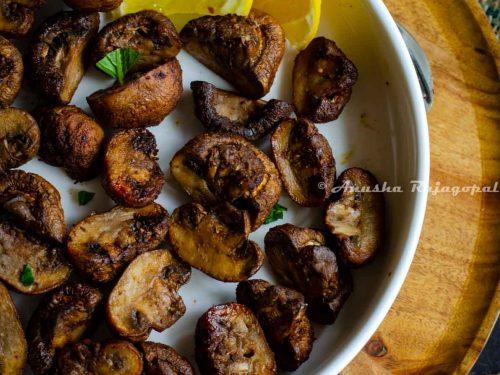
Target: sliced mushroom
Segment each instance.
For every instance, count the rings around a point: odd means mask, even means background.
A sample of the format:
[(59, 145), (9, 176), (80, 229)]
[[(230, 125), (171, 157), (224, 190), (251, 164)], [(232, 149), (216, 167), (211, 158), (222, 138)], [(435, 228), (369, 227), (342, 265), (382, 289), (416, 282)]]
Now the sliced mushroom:
[(40, 130), (36, 122), (31, 115), (22, 109), (12, 108), (0, 109), (0, 174), (11, 168), (17, 168), (30, 160), (38, 153), (40, 142)]
[(67, 250), (68, 255), (79, 272), (95, 282), (108, 282), (115, 278), (122, 269), (139, 254), (155, 249), (165, 240), (167, 234), (169, 218), (167, 211), (157, 203), (141, 208), (127, 208), (118, 206), (107, 212), (90, 216), (77, 224), (72, 229), (68, 237)]
[(278, 200), (281, 192), (281, 185), (278, 172), (272, 162), (264, 153), (247, 141), (240, 137), (229, 133), (207, 133), (194, 138), (176, 153), (170, 164), (171, 174), (182, 187), (195, 201), (210, 205), (219, 202), (227, 202), (239, 209), (248, 211), (251, 223), (251, 231), (255, 230), (263, 224), (275, 204)]
[(27, 331), (29, 350), (28, 356), (30, 365), (36, 375), (41, 375), (50, 373), (54, 363), (56, 352), (71, 343), (78, 341), (89, 327), (97, 307), (102, 299), (102, 295), (98, 289), (80, 283), (64, 285), (50, 294), (45, 296), (38, 307), (34, 312), (29, 322)]
[(333, 324), (337, 317), (343, 305), (352, 291), (352, 281), (349, 271), (340, 266), (334, 252), (325, 246), (325, 240), (321, 232), (307, 228), (300, 228), (287, 223), (271, 229), (265, 236), (265, 246), (266, 254), (273, 270), (283, 284), (294, 288), (303, 293), (308, 304), (308, 315), (314, 321), (321, 324)]
[(39, 124), (42, 129), (40, 155), (41, 159), (49, 164), (56, 166), (62, 166), (68, 175), (72, 178), (78, 181), (86, 181), (96, 176), (99, 172), (99, 164), (101, 153), (102, 144), (104, 140), (104, 131), (94, 120), (80, 109), (74, 106), (60, 106), (42, 110), (39, 119)]
[(45, 0), (0, 0), (0, 34), (8, 38), (15, 38), (22, 37), (28, 34), (34, 22), (34, 10), (45, 4)]
[(97, 34), (100, 22), (98, 13), (85, 14), (76, 12), (60, 12), (47, 19), (36, 32), (29, 48), (27, 60), (30, 68), (33, 83), (38, 86), (45, 99), (61, 104), (69, 104), (86, 70), (87, 60), (86, 52), (90, 43)]
[(0, 206), (15, 215), (20, 223), (27, 229), (33, 231), (37, 234), (52, 241), (62, 244), (66, 236), (66, 226), (64, 220), (64, 212), (61, 203), (60, 195), (54, 186), (40, 176), (32, 173), (27, 173), (20, 170), (11, 170), (0, 176)]
[(188, 360), (179, 354), (178, 354), (176, 350), (169, 346), (161, 343), (145, 342), (138, 345), (143, 353), (143, 357), (145, 364), (144, 375), (194, 375), (194, 371)]
[(180, 287), (189, 281), (191, 273), (190, 267), (174, 258), (168, 250), (160, 249), (139, 255), (127, 268), (114, 288), (109, 297), (107, 305), (107, 318), (112, 329), (120, 336), (133, 341), (145, 341), (153, 329), (161, 333), (171, 326), (184, 315), (186, 309), (182, 299), (178, 294)]
[(183, 89), (182, 84), (182, 72), (179, 62), (175, 57), (165, 63), (149, 71), (138, 73), (130, 77), (124, 85), (115, 84), (112, 88), (98, 91), (86, 98), (93, 112), (100, 122), (110, 127), (127, 128), (147, 127), (158, 125), (176, 106), (181, 97)]
[[(13, 44), (0, 35), (0, 108), (7, 108), (14, 102), (21, 88), (24, 71), (24, 66), (22, 56), (18, 49)], [(1, 8), (1, 2), (0, 4), (0, 10)]]
[(81, 12), (105, 12), (113, 10), (119, 7), (123, 0), (63, 0), (66, 4), (75, 10)]
[(284, 31), (274, 18), (260, 11), (252, 10), (248, 17), (231, 14), (220, 16), (205, 16), (188, 22), (182, 30), (180, 35), (186, 51), (210, 69), (230, 82), (245, 96), (251, 98), (260, 98), (268, 93), (273, 83), (276, 73), (284, 55), (285, 45)]
[(158, 150), (154, 135), (146, 129), (130, 129), (120, 131), (112, 135), (106, 146), (104, 154), (103, 179), (103, 186), (112, 199), (119, 204), (132, 207), (142, 207), (151, 203), (159, 196), (165, 180), (157, 159)]
[(203, 375), (246, 374), (254, 374), (265, 375), (277, 373), (276, 365), (273, 353), (267, 343), (263, 332), (256, 318), (250, 309), (243, 305), (234, 303), (229, 303), (211, 307), (197, 322), (195, 337), (195, 350), (198, 367)]
[(191, 84), (195, 106), (195, 113), (198, 118), (209, 131), (221, 131), (233, 133), (252, 141), (260, 139), (269, 133), (283, 120), (291, 115), (293, 111), (292, 106), (285, 101), (272, 99), (268, 102), (261, 100), (251, 100), (228, 91), (218, 89), (213, 85), (209, 83), (200, 81), (193, 81)]
[(273, 134), (271, 141), (272, 149), (275, 161), (285, 188), (293, 200), (301, 206), (321, 206), (330, 196), (334, 185), (336, 172), (335, 161), (328, 140), (321, 134), (313, 123), (305, 119), (289, 119), (282, 122)]
[(383, 193), (374, 191), (379, 185), (375, 177), (368, 171), (358, 168), (350, 168), (342, 173), (338, 180), (337, 185), (342, 188), (338, 198), (330, 204), (326, 211), (325, 222), (328, 229), (335, 237), (339, 246), (339, 254), (343, 261), (352, 266), (361, 266), (372, 260), (380, 249), (383, 237), (385, 214)]
[(174, 251), (179, 257), (192, 266), (220, 281), (235, 282), (246, 279), (258, 271), (262, 265), (263, 253), (256, 243), (247, 239), (250, 228), (248, 216), (245, 211), (237, 210), (227, 204), (206, 210), (201, 204), (192, 203), (179, 207), (173, 212), (171, 225), (169, 231), (169, 237)]
[(254, 279), (238, 283), (237, 292), (237, 302), (246, 305), (254, 312), (265, 334), (267, 340), (276, 357), (276, 361), (279, 368), (288, 371), (294, 371), (304, 362), (308, 359), (313, 346), (314, 336), (313, 326), (307, 316), (307, 305), (304, 301), (304, 296), (295, 290), (279, 286), (274, 286), (263, 280)]
[(351, 97), (352, 89), (358, 79), (358, 72), (355, 66), (338, 47), (334, 42), (323, 37), (318, 37), (312, 41), (306, 49), (300, 52), (296, 58), (293, 76), (293, 94), (295, 107), (299, 116), (307, 118), (316, 123), (324, 123), (332, 121), (338, 118)]
[(17, 313), (16, 308), (7, 289), (0, 282), (0, 332), (3, 334), (0, 334), (0, 373), (3, 375), (22, 375), (27, 361), (27, 344), (23, 329)]

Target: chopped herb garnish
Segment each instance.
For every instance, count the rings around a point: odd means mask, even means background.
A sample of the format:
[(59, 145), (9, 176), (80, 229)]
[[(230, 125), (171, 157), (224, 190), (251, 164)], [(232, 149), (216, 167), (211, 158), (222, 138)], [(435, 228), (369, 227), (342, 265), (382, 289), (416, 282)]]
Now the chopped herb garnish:
[(20, 280), (23, 285), (28, 286), (32, 285), (34, 282), (34, 277), (32, 269), (29, 265), (24, 265), (20, 276)]
[(278, 220), (282, 220), (284, 216), (284, 212), (288, 210), (287, 209), (286, 207), (282, 206), (278, 203), (276, 203), (268, 216), (265, 221), (265, 224), (269, 224)]
[(91, 201), (95, 195), (95, 193), (91, 192), (83, 191), (79, 191), (78, 194), (78, 202), (80, 206), (84, 206), (85, 205)]
[(96, 63), (96, 67), (105, 73), (113, 78), (116, 78), (121, 85), (123, 85), (126, 74), (139, 59), (141, 55), (136, 50), (129, 48), (119, 48), (109, 53), (103, 58)]
[(0, 221), (12, 221), (16, 219), (16, 216), (10, 212), (6, 211), (1, 211), (0, 214)]

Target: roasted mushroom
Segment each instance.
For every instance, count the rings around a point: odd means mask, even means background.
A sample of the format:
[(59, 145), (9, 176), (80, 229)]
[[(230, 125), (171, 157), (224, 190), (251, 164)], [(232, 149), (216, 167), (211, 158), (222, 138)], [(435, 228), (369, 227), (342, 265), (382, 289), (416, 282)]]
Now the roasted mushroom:
[(44, 297), (33, 314), (28, 325), (27, 334), (29, 350), (28, 356), (30, 365), (36, 375), (48, 374), (52, 369), (57, 350), (61, 349), (68, 344), (78, 341), (89, 327), (96, 309), (102, 299), (102, 295), (98, 289), (83, 284), (78, 283), (74, 284), (66, 284)]
[(321, 324), (333, 324), (337, 317), (343, 305), (352, 291), (352, 281), (349, 271), (343, 268), (338, 262), (334, 252), (325, 246), (325, 240), (321, 232), (307, 228), (300, 228), (287, 223), (271, 229), (265, 236), (265, 248), (267, 257), (274, 272), (282, 284), (294, 288), (303, 293), (308, 304), (308, 315), (314, 321)]
[(13, 44), (0, 35), (0, 108), (7, 108), (14, 102), (21, 88), (24, 71), (24, 66), (21, 53), (19, 51)]
[(8, 171), (0, 176), (0, 207), (10, 212), (15, 215), (22, 226), (49, 240), (62, 244), (66, 236), (66, 226), (64, 220), (64, 214), (59, 193), (54, 186), (40, 176), (32, 173), (27, 173), (20, 170)]
[(279, 286), (274, 286), (263, 280), (254, 279), (238, 283), (237, 292), (237, 302), (246, 305), (254, 312), (265, 334), (267, 341), (275, 355), (277, 364), (280, 369), (288, 371), (294, 371), (309, 358), (314, 339), (314, 332), (313, 327), (306, 314), (308, 305), (304, 302), (304, 296), (295, 290)]
[(119, 7), (123, 0), (64, 0), (65, 3), (72, 8), (80, 12), (105, 12), (110, 11)]
[(195, 113), (198, 118), (209, 131), (221, 131), (233, 133), (252, 141), (260, 139), (269, 133), (283, 120), (291, 115), (293, 111), (293, 107), (284, 101), (272, 99), (268, 102), (261, 100), (251, 100), (228, 91), (218, 89), (213, 85), (209, 83), (200, 81), (193, 81), (191, 84), (195, 106)]
[(158, 125), (176, 106), (181, 97), (183, 89), (182, 84), (182, 72), (179, 62), (175, 57), (165, 63), (151, 70), (133, 75), (122, 86), (118, 83), (108, 89), (97, 91), (86, 99), (93, 112), (100, 122), (110, 127), (127, 128), (147, 127)]
[(127, 208), (118, 206), (107, 212), (90, 216), (74, 226), (68, 236), (67, 251), (68, 255), (79, 272), (95, 282), (109, 282), (131, 261), (139, 254), (155, 249), (164, 241), (167, 234), (169, 217), (167, 211), (157, 203), (142, 208)]
[(104, 131), (95, 121), (80, 109), (74, 106), (60, 106), (42, 110), (39, 119), (39, 123), (42, 130), (40, 154), (41, 159), (51, 165), (58, 166), (62, 166), (68, 175), (72, 178), (78, 181), (83, 181), (88, 180), (96, 176), (99, 172), (99, 164), (101, 153), (101, 148), (104, 138)]
[(0, 374), (5, 375), (22, 375), (27, 359), (27, 344), (22, 326), (20, 321), (14, 304), (8, 291), (0, 281), (0, 359)]
[(62, 104), (69, 104), (86, 70), (87, 60), (86, 52), (89, 44), (97, 34), (100, 22), (98, 13), (83, 14), (76, 12), (60, 12), (50, 17), (43, 23), (35, 34), (29, 48), (27, 60), (29, 65), (32, 81), (40, 90), (46, 100)]
[(181, 32), (180, 36), (186, 51), (206, 66), (233, 84), (240, 93), (249, 98), (260, 98), (268, 93), (272, 85), (276, 73), (283, 57), (285, 48), (285, 39), (283, 30), (274, 18), (260, 11), (252, 10), (248, 17), (231, 14), (220, 16), (205, 16), (188, 22)]
[(131, 207), (142, 207), (151, 203), (158, 197), (165, 181), (163, 174), (157, 160), (158, 149), (154, 135), (146, 129), (127, 129), (113, 134), (107, 143), (104, 154), (103, 179), (103, 186), (112, 199), (119, 204)]
[(337, 240), (339, 249), (339, 255), (344, 262), (352, 266), (361, 266), (371, 261), (378, 252), (381, 246), (384, 228), (385, 214), (383, 193), (374, 191), (379, 185), (375, 177), (368, 171), (358, 168), (350, 168), (342, 173), (337, 184), (341, 191), (336, 200), (330, 204), (326, 211), (325, 222), (327, 227)]
[(7, 109), (0, 109), (0, 174), (11, 168), (17, 168), (30, 160), (38, 153), (40, 142), (40, 130), (36, 122), (30, 114), (23, 110), (15, 108), (9, 108)]
[(269, 347), (258, 321), (250, 309), (243, 305), (234, 303), (229, 303), (211, 307), (197, 322), (195, 337), (195, 350), (198, 367), (203, 375), (250, 374), (268, 375), (277, 373), (276, 365), (273, 353)]
[(25, 36), (30, 31), (34, 21), (34, 10), (45, 4), (45, 0), (0, 0), (0, 35), (10, 38), (16, 38)]
[(321, 134), (313, 123), (305, 119), (289, 119), (282, 122), (273, 134), (271, 141), (272, 149), (275, 161), (285, 188), (293, 200), (301, 206), (321, 206), (330, 196), (334, 186), (336, 171), (334, 158), (328, 140)]
[(263, 258), (263, 253), (256, 243), (247, 239), (250, 228), (247, 212), (238, 210), (228, 205), (219, 206), (206, 210), (201, 204), (191, 203), (177, 208), (173, 213), (169, 232), (169, 236), (174, 252), (182, 259), (194, 267), (220, 281), (235, 282), (246, 279), (258, 271), (262, 264)]
[(196, 201), (208, 205), (212, 205), (218, 202), (228, 202), (238, 209), (247, 210), (250, 216), (251, 228), (252, 232), (262, 225), (275, 204), (278, 200), (281, 192), (281, 185), (278, 172), (272, 162), (263, 152), (241, 137), (228, 133), (207, 133), (194, 138), (176, 153), (170, 164), (171, 174), (187, 193)]
[(332, 121), (338, 118), (351, 96), (352, 89), (357, 80), (358, 72), (355, 66), (338, 47), (334, 42), (323, 37), (318, 37), (312, 41), (306, 49), (300, 52), (296, 58), (293, 74), (293, 98), (296, 109), (299, 116), (307, 118), (316, 123), (324, 123)]
[(194, 371), (189, 361), (177, 353), (177, 351), (171, 347), (165, 344), (149, 342), (145, 342), (138, 345), (143, 354), (144, 364), (144, 375), (194, 375)]

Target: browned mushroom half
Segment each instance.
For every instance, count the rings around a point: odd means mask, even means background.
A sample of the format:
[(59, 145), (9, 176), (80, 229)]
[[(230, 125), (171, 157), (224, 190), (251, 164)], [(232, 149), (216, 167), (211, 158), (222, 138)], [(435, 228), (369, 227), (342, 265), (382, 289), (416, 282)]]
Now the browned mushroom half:
[(235, 303), (228, 303), (211, 307), (197, 322), (195, 337), (195, 354), (199, 369), (203, 375), (246, 374), (272, 375), (277, 373), (274, 355), (266, 341), (264, 334), (256, 318), (250, 309), (243, 305)]
[(172, 58), (165, 63), (151, 70), (138, 73), (129, 77), (123, 85), (117, 83), (110, 88), (98, 91), (86, 98), (94, 114), (101, 123), (111, 127), (126, 128), (148, 127), (158, 125), (176, 106), (181, 97), (183, 89), (182, 84), (182, 72), (180, 64), (176, 58)]
[(17, 168), (30, 160), (38, 153), (40, 142), (40, 130), (37, 123), (31, 115), (22, 109), (11, 108), (0, 109), (0, 174), (11, 168)]
[(191, 203), (177, 208), (173, 213), (169, 232), (169, 236), (174, 252), (182, 259), (194, 267), (218, 280), (228, 282), (235, 282), (247, 279), (261, 268), (264, 254), (255, 242), (247, 240), (250, 228), (248, 216), (245, 211), (238, 210), (227, 204), (206, 209), (201, 204)]
[(103, 173), (103, 186), (112, 199), (119, 204), (131, 207), (142, 207), (151, 203), (158, 197), (165, 181), (163, 173), (159, 165), (157, 156), (158, 150), (154, 135), (146, 129), (126, 129), (113, 134), (105, 147)]
[(45, 99), (61, 104), (69, 104), (85, 72), (87, 64), (87, 49), (89, 44), (97, 34), (100, 22), (98, 13), (59, 12), (46, 20), (36, 32), (29, 48), (27, 59), (31, 74), (32, 82), (39, 88)]
[(21, 88), (24, 71), (24, 66), (22, 56), (18, 49), (9, 41), (0, 35), (0, 108), (7, 108), (14, 102)]
[(153, 10), (145, 10), (135, 13), (126, 15), (106, 25), (100, 32), (96, 41), (92, 54), (92, 60), (95, 64), (108, 53), (120, 48), (131, 48), (140, 53), (140, 60), (133, 66), (132, 71), (141, 71), (162, 64), (169, 59), (175, 57), (180, 51), (182, 47), (182, 43), (176, 30), (169, 18), (162, 14)]
[(332, 121), (338, 118), (351, 96), (352, 89), (358, 79), (358, 72), (355, 66), (338, 47), (334, 42), (323, 37), (318, 37), (312, 41), (306, 49), (300, 52), (296, 58), (293, 75), (293, 92), (294, 102), (298, 115), (309, 119), (316, 123), (323, 123)]
[(182, 30), (180, 35), (186, 51), (210, 69), (230, 82), (243, 95), (250, 98), (260, 98), (268, 93), (273, 83), (276, 73), (284, 55), (285, 45), (284, 31), (274, 18), (260, 11), (252, 10), (247, 17), (232, 14), (221, 16), (205, 16), (188, 22)]
[(288, 371), (294, 371), (304, 362), (308, 359), (313, 346), (314, 336), (313, 326), (307, 316), (307, 305), (302, 294), (292, 289), (280, 286), (275, 286), (263, 280), (255, 279), (238, 283), (237, 289), (237, 302), (246, 305), (254, 312), (265, 334), (267, 340), (275, 355), (277, 364), (280, 369)]
[(42, 130), (41, 137), (41, 146), (39, 155), (43, 161), (55, 166), (62, 166), (68, 175), (72, 178), (78, 181), (83, 181), (88, 180), (94, 177), (99, 173), (101, 150), (104, 139), (104, 131), (94, 120), (80, 109), (74, 106), (60, 106), (42, 110), (39, 119), (39, 123)]
[(28, 230), (31, 230), (42, 237), (62, 244), (66, 236), (66, 226), (64, 220), (64, 212), (61, 203), (61, 198), (59, 193), (54, 186), (40, 176), (32, 173), (27, 173), (20, 170), (8, 171), (0, 176), (0, 207), (15, 215), (19, 223)]
[(273, 134), (271, 140), (272, 149), (275, 161), (285, 188), (293, 200), (301, 206), (321, 206), (330, 196), (334, 186), (336, 171), (335, 162), (332, 151), (327, 139), (321, 134), (313, 123), (305, 119), (287, 119), (280, 124)]
[(240, 96), (235, 93), (219, 89), (210, 83), (199, 81), (193, 81), (191, 84), (195, 107), (195, 113), (198, 118), (209, 131), (221, 131), (233, 133), (252, 141), (258, 140), (268, 134), (283, 120), (287, 118), (292, 114), (293, 110), (292, 106), (285, 101), (272, 99), (268, 102), (261, 100), (253, 100)]
[(23, 329), (14, 304), (8, 291), (0, 281), (0, 332), (3, 332), (0, 336), (0, 373), (3, 375), (22, 375), (27, 361), (27, 344)]
[(0, 0), (0, 34), (8, 38), (15, 38), (22, 37), (28, 34), (34, 22), (35, 10), (44, 4), (46, 0)]
[(169, 346), (164, 344), (151, 342), (145, 342), (138, 345), (143, 354), (144, 364), (144, 375), (194, 375), (194, 371), (189, 361), (178, 353), (176, 350)]
[(107, 212), (90, 216), (77, 224), (73, 227), (68, 237), (67, 252), (72, 262), (80, 273), (95, 282), (108, 282), (115, 278), (122, 269), (139, 254), (155, 249), (165, 240), (167, 234), (169, 218), (167, 211), (157, 203), (141, 208), (127, 208), (118, 206)]
[(303, 294), (308, 305), (308, 315), (314, 321), (321, 324), (333, 324), (337, 317), (343, 305), (352, 291), (352, 281), (349, 271), (341, 267), (333, 251), (325, 246), (325, 239), (321, 232), (307, 228), (300, 228), (290, 224), (284, 224), (271, 229), (265, 236), (265, 246), (266, 254), (273, 270), (282, 284), (296, 289)]
[(81, 12), (105, 12), (110, 11), (119, 7), (123, 0), (63, 0), (66, 4), (75, 10)]
[(78, 341), (89, 327), (97, 307), (102, 299), (102, 295), (98, 289), (79, 283), (64, 285), (44, 297), (33, 314), (28, 325), (27, 334), (29, 351), (28, 356), (30, 365), (35, 375), (41, 375), (50, 373), (54, 365), (56, 351), (71, 343)]
[(338, 241), (339, 255), (344, 262), (352, 266), (361, 266), (372, 260), (379, 250), (383, 239), (385, 217), (384, 200), (383, 193), (374, 191), (378, 184), (376, 178), (368, 171), (358, 168), (350, 168), (342, 173), (339, 177), (337, 184), (341, 191), (327, 209), (325, 217), (325, 222), (328, 229)]
[(227, 202), (239, 209), (248, 211), (250, 216), (251, 230), (255, 230), (263, 224), (275, 204), (278, 200), (281, 192), (281, 184), (278, 172), (272, 161), (259, 149), (241, 137), (228, 133), (207, 133), (194, 138), (176, 153), (170, 164), (171, 174), (186, 192), (196, 201), (207, 205), (211, 205), (218, 202)]
[(179, 319), (183, 316), (186, 310), (184, 303), (177, 291), (190, 280), (191, 268), (186, 264), (174, 258), (168, 250), (159, 249), (139, 255), (127, 268), (110, 294), (107, 305), (107, 316), (110, 327), (120, 336), (135, 342), (147, 339), (152, 329), (161, 332), (173, 325)]

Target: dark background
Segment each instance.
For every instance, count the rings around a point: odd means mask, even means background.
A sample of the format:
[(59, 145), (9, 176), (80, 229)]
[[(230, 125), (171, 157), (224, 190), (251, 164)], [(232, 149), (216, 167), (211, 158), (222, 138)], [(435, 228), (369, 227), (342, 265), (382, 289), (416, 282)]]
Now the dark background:
[(496, 324), (488, 341), (486, 346), (483, 350), (477, 362), (470, 373), (470, 375), (481, 375), (500, 374), (500, 318)]

